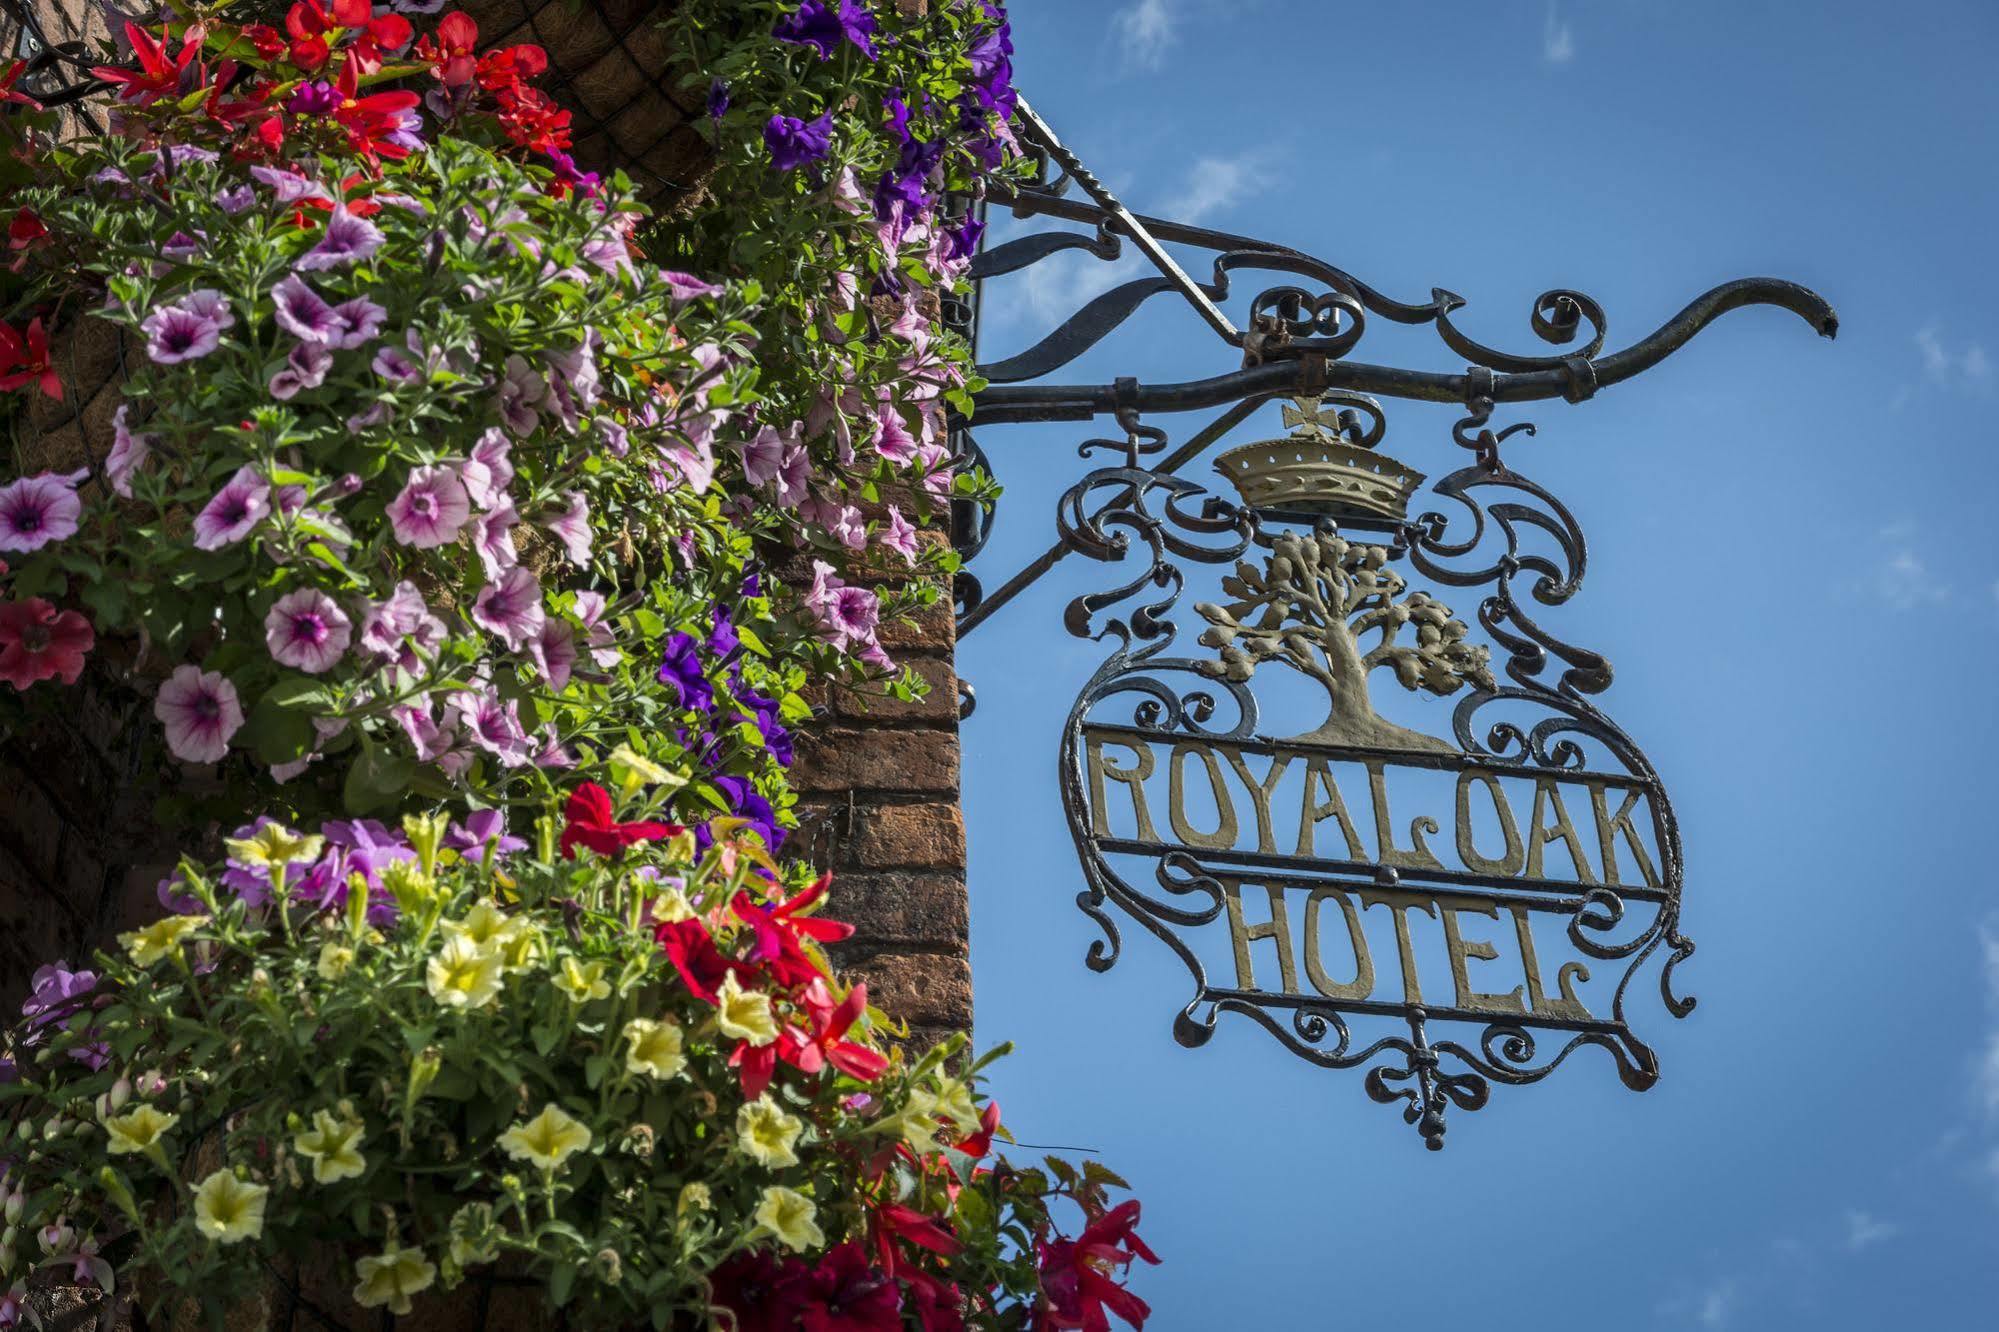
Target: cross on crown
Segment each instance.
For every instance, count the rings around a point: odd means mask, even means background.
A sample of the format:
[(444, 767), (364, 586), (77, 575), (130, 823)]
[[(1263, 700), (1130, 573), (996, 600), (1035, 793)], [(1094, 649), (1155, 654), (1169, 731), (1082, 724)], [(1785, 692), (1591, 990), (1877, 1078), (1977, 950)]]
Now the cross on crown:
[(1347, 425), (1342, 421), (1338, 407), (1326, 407), (1319, 396), (1302, 396), (1292, 399), (1296, 406), (1287, 405), (1282, 408), (1282, 422), (1296, 437), (1327, 440), (1343, 440), (1347, 432)]

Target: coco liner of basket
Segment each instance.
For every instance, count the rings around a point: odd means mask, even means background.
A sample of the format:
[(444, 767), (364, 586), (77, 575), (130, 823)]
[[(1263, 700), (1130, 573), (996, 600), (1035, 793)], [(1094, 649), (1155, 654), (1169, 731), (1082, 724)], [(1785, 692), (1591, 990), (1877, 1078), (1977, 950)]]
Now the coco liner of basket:
[(696, 194), (713, 170), (712, 148), (696, 126), (704, 113), (703, 92), (689, 91), (662, 21), (678, 8), (678, 0), (462, 0), (456, 5), (478, 24), (482, 48), (493, 48), (528, 42), (544, 48), (550, 67), (539, 82), (557, 102), (572, 113), (573, 156), (586, 170), (622, 169), (632, 178), (643, 200), (665, 209)]

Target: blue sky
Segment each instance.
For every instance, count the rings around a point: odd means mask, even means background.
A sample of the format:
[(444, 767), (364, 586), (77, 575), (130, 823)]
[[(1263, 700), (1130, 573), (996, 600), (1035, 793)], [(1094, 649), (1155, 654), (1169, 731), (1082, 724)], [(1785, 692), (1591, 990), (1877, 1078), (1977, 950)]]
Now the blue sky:
[[(1701, 1006), (1679, 1023), (1642, 997), (1634, 1012), (1664, 1063), (1661, 1085), (1635, 1096), (1589, 1051), (1537, 1088), (1501, 1089), (1433, 1155), (1350, 1074), (1310, 1068), (1240, 1018), (1197, 1051), (1171, 1040), (1186, 974), (1153, 940), (1135, 935), (1108, 975), (1082, 966), (1091, 933), (1055, 784), (1060, 722), (1101, 651), (1062, 632), (1061, 606), (1111, 572), (1073, 559), (965, 641), (960, 663), (981, 701), (964, 731), (979, 1035), (1020, 1042), (996, 1089), (1025, 1141), (1098, 1150), (1145, 1198), (1145, 1233), (1167, 1262), (1137, 1278), (1159, 1331), (1478, 1326), (1484, 1329), (1986, 1326), (1999, 1295), (1999, 894), (1993, 886), (1992, 666), (1999, 643), (1999, 467), (1994, 466), (1997, 173), (1999, 10), (1974, 2), (1360, 3), (1295, 0), (1022, 0), (1015, 15), (1019, 79), (1038, 109), (1132, 207), (1295, 244), (1408, 301), (1442, 285), (1468, 298), (1461, 325), (1487, 343), (1536, 351), (1526, 314), (1539, 291), (1572, 285), (1600, 299), (1621, 348), (1715, 283), (1755, 273), (1794, 278), (1826, 294), (1844, 321), (1832, 344), (1780, 310), (1733, 313), (1659, 368), (1588, 403), (1502, 410), (1542, 432), (1508, 444), (1508, 459), (1570, 502), (1593, 541), (1589, 580), (1560, 626), (1616, 663), (1608, 706), (1648, 750), (1674, 797), (1688, 848), (1684, 926), (1701, 947), (1679, 975)], [(1084, 468), (1069, 427), (993, 427), (980, 435), (1008, 492), (980, 572), (992, 587), (1050, 542), (1054, 499)], [(1195, 318), (1162, 302), (1059, 378), (1191, 379), (1233, 368)], [(990, 290), (986, 355), (1016, 352), (1110, 280), (1085, 261)], [(1447, 407), (1391, 408), (1390, 452), (1433, 475), (1456, 465)], [(1428, 331), (1376, 326), (1358, 359), (1462, 370)], [(1160, 421), (1181, 439), (1205, 417)]]

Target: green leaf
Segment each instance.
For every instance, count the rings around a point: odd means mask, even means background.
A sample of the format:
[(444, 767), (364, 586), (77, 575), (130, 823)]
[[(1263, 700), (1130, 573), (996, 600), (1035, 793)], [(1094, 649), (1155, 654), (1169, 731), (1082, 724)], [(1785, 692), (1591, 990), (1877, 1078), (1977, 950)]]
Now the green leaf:
[(737, 637), (745, 648), (756, 655), (768, 659), (771, 655), (770, 651), (758, 636), (747, 627), (737, 626), (736, 631)]
[(348, 772), (343, 793), (344, 804), (351, 814), (364, 814), (379, 809), (396, 799), (407, 787), (415, 770), (415, 762), (409, 757), (390, 753), (374, 743), (364, 740), (361, 745), (361, 751)]

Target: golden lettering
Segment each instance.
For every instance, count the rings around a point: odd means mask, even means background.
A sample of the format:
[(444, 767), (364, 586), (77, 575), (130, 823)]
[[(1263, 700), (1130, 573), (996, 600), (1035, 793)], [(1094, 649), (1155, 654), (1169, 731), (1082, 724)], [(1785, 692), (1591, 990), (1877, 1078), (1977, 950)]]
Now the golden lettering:
[[(1543, 878), (1543, 847), (1558, 840), (1565, 844), (1575, 866), (1577, 880), (1582, 884), (1595, 885), (1598, 881), (1588, 861), (1582, 842), (1565, 809), (1554, 778), (1543, 776), (1537, 778), (1531, 812), (1525, 872), (1529, 878)], [(1555, 818), (1553, 826), (1544, 823), (1544, 810), (1552, 808)]]
[(1455, 1002), (1459, 1008), (1490, 1015), (1516, 1015), (1526, 1012), (1518, 985), (1506, 994), (1489, 994), (1472, 990), (1468, 974), (1468, 959), (1497, 960), (1498, 950), (1491, 942), (1464, 939), (1459, 919), (1460, 913), (1470, 913), (1498, 919), (1497, 903), (1458, 899), (1439, 899), (1447, 952), (1455, 989)]
[(1442, 865), (1429, 850), (1424, 840), (1425, 833), (1436, 833), (1440, 824), (1433, 818), (1422, 816), (1412, 820), (1409, 826), (1413, 847), (1407, 851), (1396, 848), (1394, 844), (1384, 766), (1380, 760), (1369, 760), (1367, 764), (1379, 850), (1378, 862), (1383, 865), (1407, 868), (1442, 869)]
[[(1510, 878), (1520, 873), (1525, 861), (1525, 849), (1504, 790), (1496, 775), (1488, 772), (1469, 770), (1460, 775), (1456, 790), (1456, 836), (1458, 856), (1470, 871)], [(1500, 858), (1488, 858), (1478, 853), (1475, 847), (1470, 807), (1470, 791), (1474, 782), (1483, 785), (1490, 796), (1505, 839), (1505, 850)]]
[[(1301, 824), (1295, 853), (1300, 856), (1315, 856), (1315, 829), (1318, 823), (1328, 818), (1336, 819), (1347, 844), (1349, 859), (1366, 862), (1368, 856), (1349, 814), (1343, 798), (1325, 759), (1311, 756), (1306, 769)], [(1322, 786), (1327, 798), (1324, 803), (1314, 804), (1315, 785)]]
[[(1130, 793), (1136, 817), (1137, 839), (1156, 843), (1160, 839), (1150, 818), (1144, 791), (1144, 782), (1154, 771), (1154, 759), (1150, 747), (1140, 742), (1095, 734), (1086, 734), (1086, 765), (1089, 777), (1093, 824), (1098, 836), (1109, 836), (1107, 780), (1124, 784)], [(1109, 763), (1104, 754), (1106, 739), (1131, 751), (1134, 757), (1131, 768), (1122, 768)]]
[(1432, 900), (1405, 892), (1387, 889), (1361, 889), (1360, 896), (1363, 909), (1379, 905), (1388, 907), (1393, 917), (1402, 975), (1405, 1002), (1417, 1006), (1423, 1002), (1407, 915), (1410, 909), (1421, 910), (1435, 919), (1436, 903)]
[(1233, 747), (1224, 747), (1220, 750), (1248, 791), (1252, 802), (1257, 825), (1258, 852), (1274, 853), (1276, 849), (1270, 800), (1292, 757), (1281, 751), (1273, 755), (1266, 775), (1260, 782), (1252, 778), (1239, 750)]
[[(1190, 742), (1174, 744), (1169, 757), (1169, 820), (1175, 834), (1183, 844), (1211, 849), (1231, 849), (1237, 841), (1239, 826), (1221, 766), (1208, 746)], [(1188, 755), (1197, 755), (1204, 764), (1217, 810), (1218, 826), (1213, 833), (1203, 833), (1194, 828), (1187, 816), (1185, 805), (1184, 769)]]
[(1614, 886), (1620, 884), (1615, 839), (1619, 831), (1623, 834), (1636, 862), (1646, 887), (1659, 888), (1661, 882), (1631, 816), (1645, 792), (1637, 788), (1629, 789), (1615, 816), (1608, 812), (1605, 784), (1599, 781), (1588, 783), (1601, 852), (1604, 883)]
[(1243, 885), (1240, 880), (1222, 880), (1224, 897), (1232, 939), (1238, 986), (1242, 990), (1257, 990), (1249, 944), (1264, 939), (1272, 939), (1278, 947), (1280, 976), (1283, 994), (1297, 993), (1292, 940), (1283, 892), (1279, 885), (1265, 884), (1271, 915), (1270, 921), (1254, 925), (1246, 924), (1240, 896)]
[[(1374, 966), (1358, 912), (1347, 893), (1338, 888), (1329, 886), (1315, 889), (1307, 899), (1304, 917), (1304, 965), (1308, 979), (1321, 994), (1334, 999), (1365, 1000), (1372, 994), (1375, 986)], [(1336, 901), (1343, 915), (1356, 962), (1356, 979), (1350, 983), (1334, 982), (1323, 968), (1320, 950), (1319, 919), (1322, 903), (1328, 900)]]
[(1537, 1015), (1589, 1021), (1592, 1016), (1576, 996), (1573, 986), (1576, 979), (1587, 982), (1591, 976), (1586, 966), (1573, 961), (1564, 964), (1558, 971), (1559, 998), (1550, 1000), (1544, 993), (1536, 947), (1530, 923), (1530, 913), (1526, 907), (1516, 904), (1509, 907), (1515, 923), (1516, 935), (1522, 956), (1530, 1008)]

